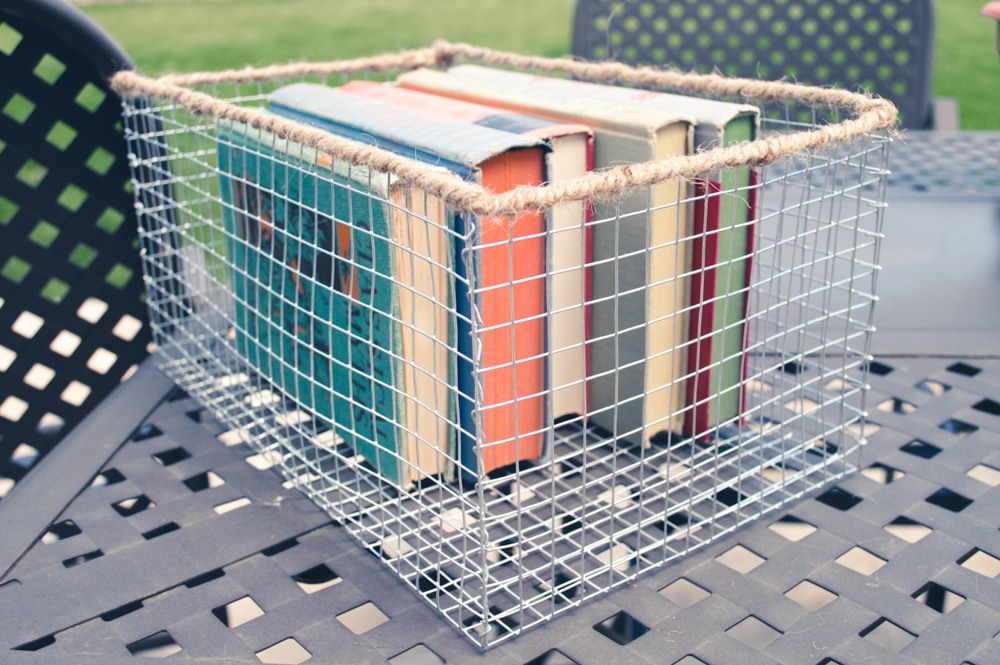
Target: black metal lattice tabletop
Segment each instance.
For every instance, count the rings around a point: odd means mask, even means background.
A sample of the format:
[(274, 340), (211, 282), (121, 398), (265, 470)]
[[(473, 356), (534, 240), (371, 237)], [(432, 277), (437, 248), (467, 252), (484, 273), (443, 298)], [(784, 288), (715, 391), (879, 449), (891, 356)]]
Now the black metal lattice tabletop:
[(873, 425), (860, 473), (783, 508), (694, 554), (484, 654), (445, 624), (428, 602), (407, 590), (375, 555), (368, 554), (237, 437), (232, 437), (147, 362), (139, 371), (0, 504), (0, 564), (6, 573), (0, 588), (0, 662), (135, 663), (136, 656), (198, 662), (431, 664), (436, 663), (722, 663), (1000, 663), (1000, 426), (1000, 361), (886, 358), (872, 364), (869, 408)]
[(890, 172), (888, 180), (889, 190), (906, 190), (945, 195), (983, 195), (995, 197), (1000, 193), (1000, 132), (992, 131), (942, 132), (909, 130), (894, 141), (891, 149)]

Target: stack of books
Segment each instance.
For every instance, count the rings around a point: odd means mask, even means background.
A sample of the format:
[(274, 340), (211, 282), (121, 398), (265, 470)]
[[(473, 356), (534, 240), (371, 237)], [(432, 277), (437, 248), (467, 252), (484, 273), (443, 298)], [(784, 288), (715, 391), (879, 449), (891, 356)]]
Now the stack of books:
[[(755, 175), (751, 168), (725, 169), (694, 182), (668, 181), (604, 202), (576, 202), (514, 216), (476, 219), (421, 190), (364, 168), (349, 168), (246, 126), (220, 121), (217, 133), (225, 223), (235, 282), (237, 349), (260, 373), (316, 413), (384, 479), (404, 490), (430, 476), (446, 481), (460, 474), (470, 480), (499, 475), (546, 456), (547, 435), (556, 423), (583, 419), (626, 443), (645, 446), (690, 436), (707, 442), (720, 425), (738, 423), (743, 397), (743, 354), (753, 240)], [(585, 176), (588, 171), (673, 157), (755, 139), (759, 129), (759, 110), (752, 106), (464, 65), (447, 71), (419, 70), (401, 75), (393, 85), (356, 80), (339, 88), (298, 82), (272, 92), (269, 112), (402, 155), (499, 193)]]

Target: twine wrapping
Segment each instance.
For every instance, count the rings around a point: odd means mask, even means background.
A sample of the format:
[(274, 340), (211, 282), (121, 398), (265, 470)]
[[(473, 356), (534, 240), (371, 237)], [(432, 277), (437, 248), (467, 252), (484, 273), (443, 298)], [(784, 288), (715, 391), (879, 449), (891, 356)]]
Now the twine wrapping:
[[(676, 178), (688, 180), (729, 167), (764, 166), (803, 151), (816, 150), (874, 132), (894, 128), (898, 112), (894, 104), (884, 99), (845, 90), (812, 87), (784, 81), (773, 82), (632, 66), (614, 62), (600, 63), (522, 55), (438, 40), (432, 47), (362, 58), (321, 63), (299, 63), (226, 71), (166, 75), (153, 80), (132, 71), (121, 71), (112, 78), (111, 87), (124, 98), (145, 97), (177, 103), (193, 113), (243, 123), (312, 148), (351, 165), (371, 168), (439, 197), (451, 208), (483, 216), (514, 215), (529, 210), (544, 210), (563, 202), (613, 198), (639, 187), (646, 187)], [(846, 111), (856, 117), (809, 131), (774, 135), (749, 142), (687, 156), (622, 166), (539, 187), (524, 186), (499, 194), (379, 148), (350, 141), (298, 122), (267, 114), (255, 108), (238, 106), (190, 89), (195, 85), (256, 82), (275, 78), (352, 73), (359, 71), (411, 70), (423, 67), (447, 67), (458, 57), (493, 65), (564, 73), (582, 79), (625, 83), (646, 88), (670, 89), (685, 94), (699, 94), (767, 102), (792, 101)]]

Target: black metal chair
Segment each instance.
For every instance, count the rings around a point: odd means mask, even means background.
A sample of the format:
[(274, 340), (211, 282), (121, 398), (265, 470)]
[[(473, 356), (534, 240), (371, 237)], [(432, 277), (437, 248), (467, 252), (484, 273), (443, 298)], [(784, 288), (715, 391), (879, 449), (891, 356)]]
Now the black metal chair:
[(135, 66), (113, 39), (83, 13), (60, 0), (0, 0), (0, 436), (0, 497), (144, 359), (151, 336), (144, 296), (137, 227), (119, 100), (106, 83), (114, 72)]
[(901, 126), (918, 129), (931, 125), (954, 124), (957, 130), (957, 108), (952, 101), (930, 102), (934, 19), (932, 0), (739, 0), (578, 0), (575, 16), (573, 54), (590, 59), (613, 59), (635, 64), (670, 66), (707, 72), (716, 66), (728, 76), (775, 79), (787, 76), (803, 83), (867, 89), (894, 102), (900, 110)]

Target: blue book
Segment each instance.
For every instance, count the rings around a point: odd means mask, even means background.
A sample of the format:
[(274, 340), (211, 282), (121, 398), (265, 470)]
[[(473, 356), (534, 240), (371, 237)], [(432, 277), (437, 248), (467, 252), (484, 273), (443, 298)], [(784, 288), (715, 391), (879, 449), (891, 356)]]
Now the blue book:
[[(451, 275), (455, 283), (458, 418), (462, 469), (468, 478), (541, 456), (544, 442), (545, 383), (545, 219), (542, 213), (526, 213), (516, 217), (479, 220), (449, 212), (454, 241)], [(316, 84), (294, 84), (271, 93), (271, 112), (434, 165), (443, 166), (460, 177), (500, 193), (521, 185), (541, 185), (545, 179), (545, 156), (550, 147), (542, 138), (525, 136), (448, 119), (360, 97)], [(478, 374), (469, 360), (474, 357), (472, 331), (473, 306), (478, 324), (482, 358)], [(473, 260), (473, 279), (466, 273), (465, 258)], [(467, 258), (468, 243), (477, 248)], [(481, 409), (476, 411), (477, 393)]]

